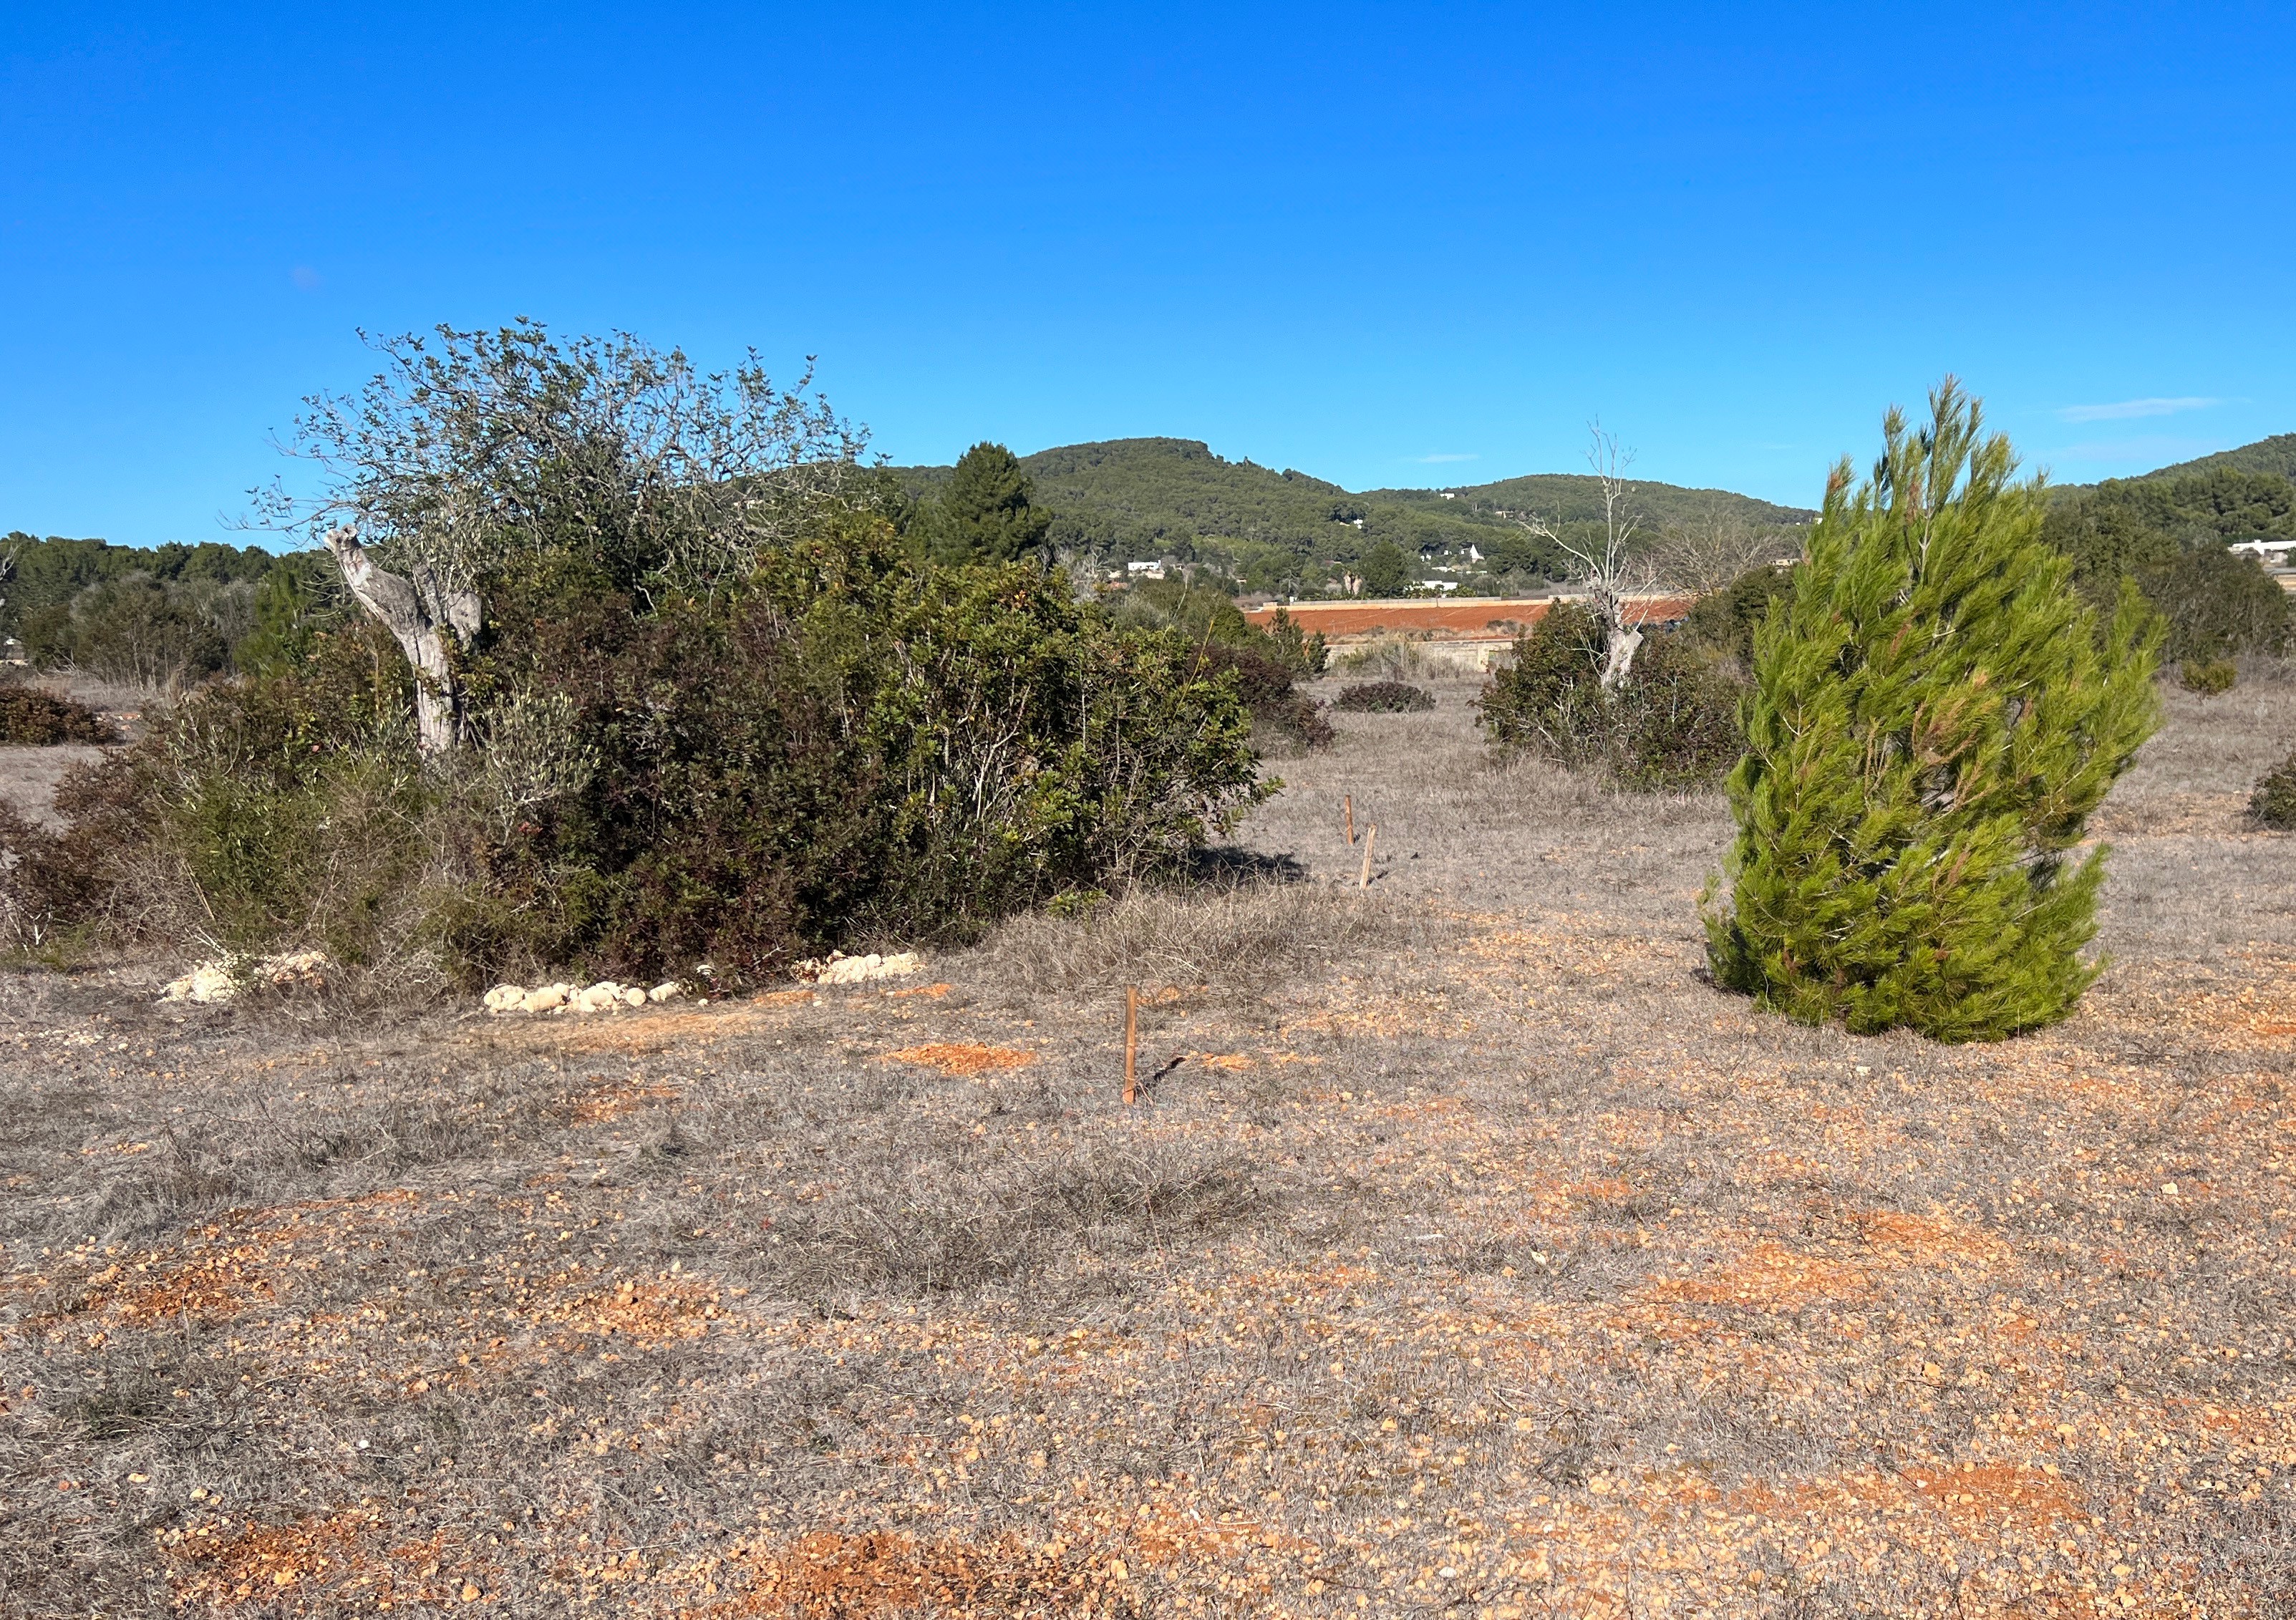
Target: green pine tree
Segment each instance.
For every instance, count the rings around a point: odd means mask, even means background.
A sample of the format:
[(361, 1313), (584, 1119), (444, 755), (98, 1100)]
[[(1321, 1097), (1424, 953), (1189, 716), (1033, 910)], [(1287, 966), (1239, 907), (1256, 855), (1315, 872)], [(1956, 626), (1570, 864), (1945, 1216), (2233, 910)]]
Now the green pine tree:
[(1053, 514), (1033, 504), (1033, 484), (1009, 448), (985, 441), (972, 447), (958, 460), (932, 521), (931, 549), (936, 560), (949, 564), (1013, 561), (1037, 555), (1042, 549)]
[(1747, 752), (1729, 781), (1739, 831), (1725, 863), (1731, 894), (1703, 904), (1716, 979), (1804, 1022), (1839, 1019), (1860, 1034), (1906, 1027), (1943, 1040), (1995, 1039), (2063, 1018), (2100, 969), (2079, 956), (2093, 935), (2104, 848), (2078, 855), (2087, 820), (2157, 724), (2158, 628), (2132, 589), (2105, 623), (2073, 588), (2069, 560), (2039, 539), (2044, 498), (2039, 482), (2012, 483), (2016, 462), (2005, 436), (1980, 437), (1980, 408), (1949, 378), (1931, 397), (1931, 424), (1913, 433), (1895, 409), (1885, 421), (1886, 450), (1871, 480), (1852, 493), (1848, 461), (1836, 469), (1791, 594), (1773, 607), (1757, 633)]

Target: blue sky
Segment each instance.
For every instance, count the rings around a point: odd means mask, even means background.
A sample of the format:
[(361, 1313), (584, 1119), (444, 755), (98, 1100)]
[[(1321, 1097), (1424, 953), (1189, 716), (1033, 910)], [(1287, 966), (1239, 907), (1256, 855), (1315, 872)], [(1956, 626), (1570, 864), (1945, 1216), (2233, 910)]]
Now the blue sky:
[(352, 386), (374, 367), (356, 333), (537, 316), (562, 330), (627, 329), (721, 364), (751, 345), (781, 373), (819, 354), (821, 384), (894, 461), (945, 461), (983, 437), (1026, 450), (1096, 438), (1168, 434), (1364, 488), (1577, 469), (1591, 416), (1637, 447), (1639, 475), (1810, 503), (1837, 454), (1872, 455), (1883, 408), (1957, 371), (2035, 463), (2066, 482), (2123, 474), (2296, 427), (2296, 7), (2224, 5), (1025, 8), (254, 4), (11, 8), (0, 36), (0, 526), (141, 543), (208, 537), (283, 464), (270, 446), (310, 390)]

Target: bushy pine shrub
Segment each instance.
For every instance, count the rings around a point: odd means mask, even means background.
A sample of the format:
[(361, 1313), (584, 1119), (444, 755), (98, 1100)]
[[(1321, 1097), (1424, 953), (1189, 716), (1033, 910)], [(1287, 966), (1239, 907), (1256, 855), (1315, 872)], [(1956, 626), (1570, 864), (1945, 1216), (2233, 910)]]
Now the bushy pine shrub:
[(2258, 825), (2273, 830), (2296, 831), (2296, 753), (2292, 753), (2260, 779), (2249, 803), (2249, 815)]
[(105, 744), (119, 741), (117, 732), (100, 714), (85, 705), (29, 684), (0, 684), (0, 746), (53, 746), (70, 743)]
[(1686, 638), (1660, 634), (1644, 641), (1626, 681), (1608, 695), (1600, 687), (1606, 650), (1601, 624), (1592, 610), (1577, 601), (1556, 601), (1531, 633), (1516, 640), (1512, 663), (1494, 674), (1479, 701), (1479, 720), (1500, 751), (1543, 757), (1573, 770), (1601, 771), (1623, 786), (1656, 790), (1716, 782), (1739, 757), (1742, 683), (1732, 675), (1726, 655)]
[(1381, 713), (1423, 712), (1435, 708), (1434, 696), (1423, 688), (1399, 681), (1380, 681), (1345, 687), (1334, 700), (1333, 708), (1346, 712)]
[(2039, 540), (2043, 498), (2037, 485), (2012, 483), (2015, 462), (2005, 438), (1981, 438), (1980, 411), (1950, 380), (1931, 397), (1932, 421), (1916, 433), (1893, 410), (1874, 478), (1852, 491), (1848, 462), (1836, 470), (1793, 589), (1758, 632), (1747, 752), (1729, 781), (1740, 830), (1725, 863), (1729, 893), (1705, 908), (1716, 980), (1803, 1021), (1841, 1020), (1859, 1033), (1905, 1026), (1941, 1039), (1995, 1038), (2063, 1018), (2098, 970), (2080, 955), (2092, 936), (2104, 851), (2078, 856), (2088, 817), (2155, 724), (2158, 631), (2132, 590), (2106, 622), (2074, 590), (2069, 561)]

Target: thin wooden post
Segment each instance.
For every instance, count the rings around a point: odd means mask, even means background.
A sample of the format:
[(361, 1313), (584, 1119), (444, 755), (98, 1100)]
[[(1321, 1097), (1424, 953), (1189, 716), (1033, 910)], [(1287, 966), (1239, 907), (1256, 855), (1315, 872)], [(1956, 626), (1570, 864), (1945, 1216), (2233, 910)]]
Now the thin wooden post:
[(1372, 871), (1374, 846), (1378, 827), (1374, 822), (1367, 829), (1364, 841), (1364, 850), (1358, 884), (1359, 889), (1367, 889)]
[(1122, 1102), (1128, 1107), (1136, 1102), (1136, 1072), (1138, 994), (1136, 986), (1128, 984), (1126, 990), (1125, 1065)]
[(1348, 845), (1352, 847), (1356, 842), (1355, 822), (1352, 806), (1352, 797), (1351, 794), (1343, 797), (1343, 804), (1345, 821), (1345, 833)]

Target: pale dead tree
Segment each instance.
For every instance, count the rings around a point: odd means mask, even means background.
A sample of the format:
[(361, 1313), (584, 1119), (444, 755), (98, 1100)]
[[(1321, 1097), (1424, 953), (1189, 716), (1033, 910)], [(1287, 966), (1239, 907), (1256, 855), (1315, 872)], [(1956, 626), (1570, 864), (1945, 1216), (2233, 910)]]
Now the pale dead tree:
[(356, 396), (312, 396), (285, 450), (320, 469), (320, 493), (297, 498), (279, 486), (255, 494), (259, 519), (274, 528), (300, 528), (327, 545), (353, 597), (393, 635), (415, 676), (419, 745), (426, 757), (443, 757), (475, 736), (463, 671), (482, 633), (515, 633), (487, 623), (488, 590), (517, 576), (565, 569), (650, 607), (678, 596), (709, 597), (749, 575), (765, 552), (816, 528), (826, 513), (853, 501), (867, 435), (810, 392), (812, 364), (792, 389), (775, 389), (754, 354), (731, 372), (701, 372), (679, 351), (662, 352), (627, 334), (561, 341), (524, 318), (506, 328), (370, 340), (386, 364)]
[(1784, 530), (1755, 525), (1740, 514), (1726, 511), (1718, 502), (1710, 502), (1702, 512), (1686, 522), (1669, 526), (1659, 535), (1653, 552), (1660, 577), (1669, 586), (1699, 595), (1725, 588), (1750, 569), (1799, 555), (1800, 540)]
[(1602, 510), (1603, 536), (1583, 546), (1563, 538), (1555, 527), (1535, 516), (1515, 516), (1517, 526), (1549, 542), (1569, 557), (1604, 634), (1605, 657), (1600, 684), (1607, 695), (1625, 679), (1645, 633), (1632, 620), (1632, 597), (1654, 586), (1655, 570), (1633, 545), (1644, 520), (1630, 502), (1630, 486), (1625, 475), (1635, 456), (1597, 422), (1590, 424), (1590, 444), (1586, 456), (1596, 479)]

